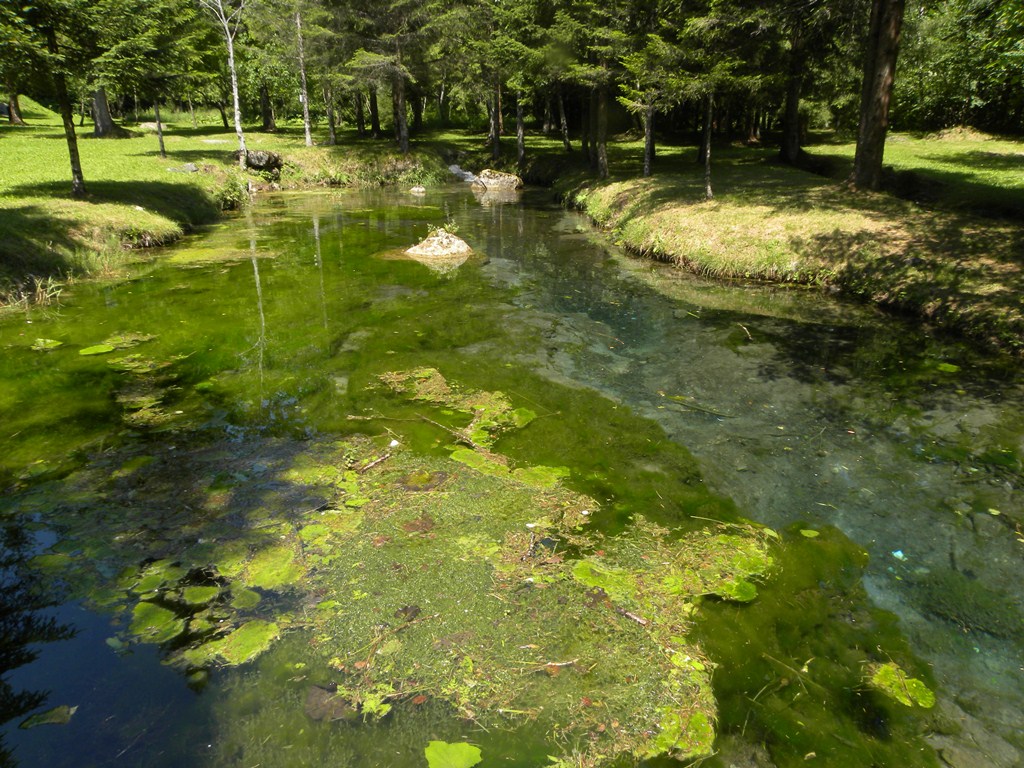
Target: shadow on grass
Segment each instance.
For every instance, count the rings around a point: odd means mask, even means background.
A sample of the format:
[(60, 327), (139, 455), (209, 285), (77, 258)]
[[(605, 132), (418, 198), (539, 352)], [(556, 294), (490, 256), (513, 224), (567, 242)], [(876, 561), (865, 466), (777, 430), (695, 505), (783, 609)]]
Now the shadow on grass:
[[(153, 181), (101, 181), (87, 181), (88, 195), (80, 200), (94, 204), (117, 204), (141, 207), (164, 216), (185, 227), (189, 227), (214, 221), (220, 212), (218, 203), (209, 192), (194, 184)], [(67, 198), (67, 183), (55, 181), (21, 185), (12, 189), (11, 194), (15, 196), (36, 196), (54, 198)]]
[[(180, 163), (191, 162), (196, 164), (203, 163), (212, 163), (222, 167), (225, 163), (235, 164), (235, 156), (230, 144), (223, 144), (221, 148), (199, 149), (185, 149), (174, 147), (168, 148), (167, 157), (162, 159), (170, 167)], [(155, 147), (150, 149), (133, 153), (131, 156), (140, 157), (160, 157), (158, 151)]]
[[(915, 166), (912, 161), (903, 160), (901, 168), (885, 167), (882, 189), (896, 197), (943, 210), (964, 211), (985, 217), (1024, 220), (1024, 189), (1002, 187), (979, 178), (978, 174), (986, 172), (1024, 171), (1024, 155), (973, 150), (958, 154), (922, 159), (922, 166)], [(852, 158), (809, 153), (804, 164), (806, 171), (837, 181), (845, 180), (850, 175), (853, 165)], [(948, 170), (929, 167), (923, 163), (942, 163)]]
[(1024, 349), (1024, 311), (1020, 298), (1024, 293), (1024, 231), (1012, 225), (983, 225), (965, 215), (932, 213), (904, 218), (894, 224), (892, 232), (875, 233), (834, 231), (791, 241), (790, 245), (800, 255), (839, 265), (835, 281), (848, 292), (888, 308), (925, 318), (937, 326), (983, 340), (989, 345), (1020, 354)]
[(61, 276), (74, 272), (69, 256), (77, 250), (86, 247), (86, 239), (73, 235), (73, 228), (78, 222), (74, 219), (55, 216), (53, 211), (38, 205), (26, 205), (12, 208), (0, 208), (0, 279), (17, 281), (29, 275), (48, 276)]

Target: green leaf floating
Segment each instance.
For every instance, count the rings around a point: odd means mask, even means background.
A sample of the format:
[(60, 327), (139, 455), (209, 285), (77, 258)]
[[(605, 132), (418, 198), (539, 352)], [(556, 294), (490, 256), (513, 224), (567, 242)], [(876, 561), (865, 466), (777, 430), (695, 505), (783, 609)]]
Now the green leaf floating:
[(77, 710), (77, 706), (60, 705), (45, 712), (32, 715), (22, 722), (19, 727), (23, 729), (28, 729), (47, 724), (52, 724), (63, 725), (68, 723)]
[(425, 749), (425, 754), (429, 768), (470, 768), (481, 762), (482, 758), (480, 749), (466, 742), (452, 743), (441, 741), (431, 741)]
[(108, 344), (99, 344), (93, 346), (87, 347), (79, 350), (79, 355), (86, 356), (105, 354), (114, 351), (115, 347)]
[(46, 351), (58, 348), (63, 345), (63, 342), (57, 340), (42, 338), (37, 338), (31, 346), (31, 349), (37, 351)]
[(156, 336), (135, 332), (129, 331), (113, 335), (103, 341), (103, 345), (109, 345), (117, 349), (127, 349), (151, 340)]
[(185, 622), (176, 616), (172, 611), (150, 602), (143, 601), (138, 604), (133, 611), (133, 618), (129, 630), (143, 642), (160, 643), (166, 642), (174, 638), (183, 632), (185, 628)]

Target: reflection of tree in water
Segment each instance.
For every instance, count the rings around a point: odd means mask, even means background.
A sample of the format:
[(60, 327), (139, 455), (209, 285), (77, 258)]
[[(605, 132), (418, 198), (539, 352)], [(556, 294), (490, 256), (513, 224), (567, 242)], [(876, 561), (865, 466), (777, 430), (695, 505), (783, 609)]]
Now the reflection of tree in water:
[[(48, 693), (37, 691), (15, 691), (7, 678), (11, 671), (34, 660), (39, 654), (35, 644), (70, 639), (74, 634), (74, 629), (57, 623), (55, 619), (39, 616), (36, 612), (55, 603), (46, 597), (36, 578), (25, 566), (32, 544), (30, 537), (19, 526), (7, 525), (0, 528), (0, 724), (23, 716), (42, 705)], [(15, 766), (17, 761), (5, 747), (0, 736), (0, 766)]]

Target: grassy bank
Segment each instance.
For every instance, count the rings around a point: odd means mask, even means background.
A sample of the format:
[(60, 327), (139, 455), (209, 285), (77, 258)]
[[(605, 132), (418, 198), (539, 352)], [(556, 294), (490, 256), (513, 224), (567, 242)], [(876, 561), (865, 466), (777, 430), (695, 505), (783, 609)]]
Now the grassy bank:
[[(961, 131), (931, 138), (895, 136), (887, 148), (887, 160), (938, 200), (924, 205), (885, 194), (855, 192), (838, 182), (776, 163), (774, 150), (715, 146), (712, 202), (703, 200), (703, 177), (692, 146), (660, 146), (653, 178), (641, 179), (642, 143), (623, 138), (608, 145), (613, 178), (597, 183), (583, 166), (578, 149), (567, 155), (557, 140), (530, 136), (528, 179), (554, 184), (561, 195), (584, 210), (628, 249), (711, 276), (822, 285), (923, 318), (940, 328), (965, 334), (998, 348), (1024, 354), (1024, 227), (1004, 213), (1024, 206), (1024, 144)], [(194, 129), (185, 115), (173, 116), (166, 133), (167, 159), (158, 157), (156, 134), (138, 129), (133, 139), (80, 141), (89, 198), (71, 199), (66, 148), (57, 116), (25, 100), (29, 128), (0, 127), (0, 291), (16, 299), (34, 290), (44, 299), (52, 284), (44, 280), (115, 273), (134, 247), (169, 242), (243, 200), (247, 183), (268, 186), (267, 179), (240, 176), (230, 157), (235, 134), (209, 122)], [(474, 171), (493, 163), (480, 135), (448, 130), (420, 138), (410, 156), (400, 156), (391, 140), (369, 140), (342, 133), (338, 147), (303, 145), (300, 125), (271, 134), (247, 133), (249, 148), (276, 151), (288, 160), (278, 183), (283, 186), (437, 183), (449, 179), (441, 156), (453, 156)], [(827, 157), (839, 174), (852, 156), (852, 146), (833, 142), (812, 147), (816, 157)], [(514, 166), (514, 140), (505, 139), (502, 166)], [(196, 164), (199, 173), (180, 172), (185, 163)], [(1004, 214), (1002, 218), (978, 215), (978, 209)]]
[[(0, 295), (7, 304), (44, 296), (55, 280), (115, 274), (134, 248), (170, 242), (200, 225), (214, 221), (226, 209), (234, 208), (246, 197), (248, 184), (267, 185), (265, 178), (241, 176), (230, 156), (237, 144), (234, 133), (214, 124), (193, 128), (190, 123), (168, 123), (165, 136), (168, 158), (159, 158), (156, 132), (131, 125), (133, 138), (100, 140), (90, 138), (91, 124), (81, 127), (79, 146), (89, 196), (81, 200), (70, 197), (70, 170), (66, 144), (58, 115), (25, 98), (22, 106), (29, 127), (0, 126)], [(398, 183), (438, 180), (446, 173), (442, 161), (431, 150), (403, 157), (392, 149), (392, 142), (364, 140), (341, 147), (304, 147), (300, 128), (292, 126), (273, 134), (247, 133), (248, 148), (276, 151), (288, 160), (279, 180), (280, 186)], [(185, 163), (196, 165), (198, 172), (185, 172)]]
[[(773, 151), (733, 147), (716, 151), (713, 177), (715, 200), (704, 201), (702, 169), (695, 164), (691, 148), (661, 154), (659, 172), (649, 179), (637, 178), (640, 146), (623, 145), (617, 166), (623, 173), (598, 183), (582, 172), (563, 176), (558, 189), (633, 252), (668, 261), (709, 276), (815, 284), (832, 287), (881, 305), (924, 318), (938, 328), (964, 334), (1001, 349), (1024, 354), (1024, 227), (1012, 220), (987, 218), (961, 210), (929, 208), (886, 194), (858, 192), (832, 180), (777, 164)], [(1010, 183), (1010, 178), (996, 177), (988, 181), (989, 193), (997, 197)]]

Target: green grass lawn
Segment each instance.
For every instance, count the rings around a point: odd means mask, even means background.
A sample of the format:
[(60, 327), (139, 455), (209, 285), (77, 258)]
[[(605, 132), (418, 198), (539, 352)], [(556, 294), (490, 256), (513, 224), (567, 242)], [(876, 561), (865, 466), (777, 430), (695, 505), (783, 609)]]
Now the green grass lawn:
[[(1024, 218), (1024, 141), (997, 138), (969, 129), (959, 128), (925, 136), (900, 133), (891, 134), (886, 143), (884, 162), (898, 173), (892, 181), (897, 193), (929, 203), (991, 215)], [(844, 178), (852, 166), (855, 149), (854, 142), (813, 143), (807, 150), (815, 156), (826, 157), (835, 162), (836, 173)]]

